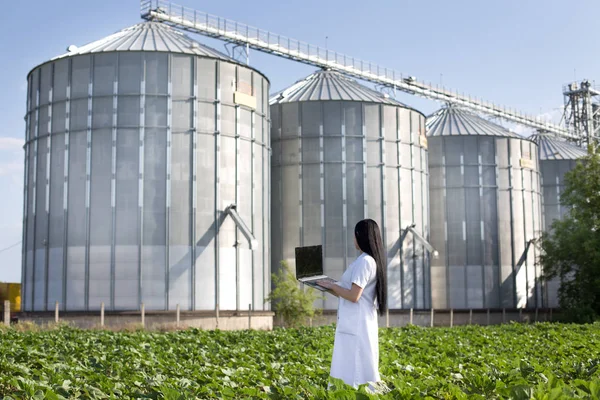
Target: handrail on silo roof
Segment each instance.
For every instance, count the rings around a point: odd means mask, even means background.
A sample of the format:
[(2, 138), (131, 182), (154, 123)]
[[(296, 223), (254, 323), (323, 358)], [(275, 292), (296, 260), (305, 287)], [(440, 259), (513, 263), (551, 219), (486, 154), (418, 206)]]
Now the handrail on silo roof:
[(415, 78), (375, 64), (293, 39), (203, 12), (181, 6), (166, 0), (141, 0), (141, 18), (148, 20), (160, 21), (191, 32), (246, 46), (264, 52), (322, 68), (329, 68), (357, 78), (397, 90), (431, 99), (452, 103), (533, 128), (539, 131), (550, 132), (563, 137), (576, 138), (574, 134), (559, 125), (543, 122), (538, 118), (479, 99), (429, 83), (421, 82)]
[(522, 254), (515, 267), (515, 271), (518, 272), (527, 259), (528, 252), (532, 244), (534, 244), (538, 241), (535, 238), (530, 240), (526, 243), (526, 246)]
[(234, 203), (226, 208), (225, 213), (231, 217), (244, 236), (245, 236), (249, 243), (250, 250), (254, 250), (258, 243), (256, 239), (241, 217), (237, 212), (237, 207)]
[(432, 254), (433, 258), (437, 258), (439, 255), (439, 253), (428, 240), (424, 238), (421, 234), (414, 229), (417, 225), (413, 224), (406, 227), (399, 240), (400, 246), (401, 248), (405, 239), (409, 232), (412, 233), (415, 238), (424, 245), (427, 250)]

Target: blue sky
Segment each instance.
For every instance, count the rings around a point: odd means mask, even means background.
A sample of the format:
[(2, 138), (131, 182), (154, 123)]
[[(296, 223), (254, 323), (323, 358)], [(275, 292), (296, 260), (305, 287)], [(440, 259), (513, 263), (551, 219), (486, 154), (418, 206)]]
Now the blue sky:
[[(554, 119), (559, 118), (563, 98), (561, 92), (562, 85), (576, 78), (600, 79), (600, 47), (597, 37), (597, 17), (600, 13), (600, 3), (596, 0), (508, 0), (495, 2), (476, 0), (369, 1), (339, 0), (290, 2), (270, 0), (253, 1), (209, 1), (178, 0), (177, 3), (324, 47), (327, 38), (328, 48), (436, 83), (532, 114), (541, 114)], [(12, 2), (10, 7), (3, 7), (3, 22), (0, 26), (0, 121), (0, 229), (0, 250), (20, 242), (22, 228), (23, 142), (26, 84), (26, 76), (33, 67), (63, 52), (69, 44), (82, 45), (139, 22), (139, 0), (107, 0), (99, 1), (61, 0), (45, 1)], [(252, 51), (250, 56), (251, 64), (270, 77), (273, 91), (281, 89), (312, 72), (315, 68)], [(0, 281), (21, 281), (21, 246), (0, 252)], [(400, 100), (428, 114), (441, 105), (432, 101), (400, 94)], [(222, 43), (200, 37), (199, 40), (222, 50)], [(528, 135), (528, 130), (518, 127), (518, 131)]]

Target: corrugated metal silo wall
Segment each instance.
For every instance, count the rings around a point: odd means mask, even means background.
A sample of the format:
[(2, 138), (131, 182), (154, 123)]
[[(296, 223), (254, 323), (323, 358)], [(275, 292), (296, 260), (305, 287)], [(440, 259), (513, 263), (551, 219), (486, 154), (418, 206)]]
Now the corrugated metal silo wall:
[[(254, 70), (226, 62), (188, 55), (151, 52), (115, 52), (93, 55), (80, 55), (47, 63), (33, 70), (29, 77), (27, 125), (23, 272), (24, 282), (23, 310), (30, 311), (52, 310), (57, 300), (63, 310), (94, 310), (104, 301), (107, 309), (124, 310), (138, 309), (142, 301), (148, 310), (174, 309), (178, 303), (182, 309), (213, 310), (218, 302), (221, 309), (246, 309), (251, 302), (256, 310), (265, 307), (263, 300), (270, 288), (269, 265), (269, 188), (268, 81)], [(235, 201), (238, 211), (258, 240), (259, 248), (252, 252), (230, 218), (224, 219), (223, 209)], [(256, 97), (256, 110), (234, 103), (235, 90)]]
[[(540, 161), (542, 181), (543, 202), (544, 230), (549, 233), (553, 221), (564, 217), (568, 210), (568, 208), (560, 204), (560, 196), (565, 187), (564, 177), (565, 173), (575, 168), (577, 161), (573, 160), (561, 159), (563, 160), (544, 160)], [(550, 307), (559, 307), (558, 291), (560, 286), (560, 278), (556, 278), (546, 283), (547, 290), (545, 294), (547, 298), (547, 305)]]
[(536, 262), (538, 250), (533, 246), (528, 253), (526, 261), (519, 270), (514, 270), (530, 239), (538, 238), (541, 231), (541, 201), (537, 147), (533, 142), (519, 139), (479, 136), (429, 137), (430, 162), (431, 243), (439, 251), (440, 257), (432, 260), (432, 295), (434, 308), (466, 308), (529, 307), (542, 306), (540, 275), (541, 271)]
[[(424, 116), (412, 110), (394, 106), (342, 101), (307, 101), (271, 105), (273, 154), (272, 167), (272, 244), (273, 270), (278, 270), (281, 260), (287, 260), (294, 269), (294, 249), (298, 246), (324, 244), (325, 274), (338, 279), (358, 254), (353, 241), (355, 223), (364, 218), (372, 218), (380, 224), (388, 253), (389, 308), (430, 307), (429, 268), (428, 256), (421, 245), (408, 236), (401, 251), (398, 242), (403, 229), (414, 222), (418, 230), (427, 238), (429, 233), (427, 151), (421, 144), (425, 133)], [(328, 295), (322, 306), (328, 310), (337, 307), (337, 299)]]

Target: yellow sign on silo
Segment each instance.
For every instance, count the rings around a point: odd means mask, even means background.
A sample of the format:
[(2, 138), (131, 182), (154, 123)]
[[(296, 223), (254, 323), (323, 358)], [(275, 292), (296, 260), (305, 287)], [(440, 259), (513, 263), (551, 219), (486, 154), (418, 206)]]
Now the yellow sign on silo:
[(243, 105), (254, 110), (255, 110), (257, 106), (256, 97), (237, 91), (234, 94), (234, 103), (236, 104)]
[(21, 283), (0, 283), (0, 301), (3, 307), (4, 301), (9, 300), (11, 307), (11, 312), (19, 312), (21, 309)]
[(533, 169), (534, 169), (535, 165), (532, 159), (522, 158), (520, 160), (520, 166), (524, 168)]

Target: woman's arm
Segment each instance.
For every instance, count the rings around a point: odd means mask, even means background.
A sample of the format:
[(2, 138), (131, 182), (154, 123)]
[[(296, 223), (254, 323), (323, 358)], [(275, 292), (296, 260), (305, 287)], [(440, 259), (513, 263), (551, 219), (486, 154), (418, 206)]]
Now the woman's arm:
[(334, 283), (327, 281), (317, 281), (316, 283), (323, 287), (328, 289), (336, 295), (354, 303), (358, 302), (363, 292), (363, 288), (353, 283), (350, 290), (344, 288)]

